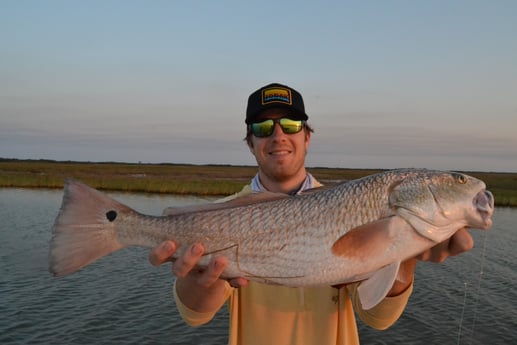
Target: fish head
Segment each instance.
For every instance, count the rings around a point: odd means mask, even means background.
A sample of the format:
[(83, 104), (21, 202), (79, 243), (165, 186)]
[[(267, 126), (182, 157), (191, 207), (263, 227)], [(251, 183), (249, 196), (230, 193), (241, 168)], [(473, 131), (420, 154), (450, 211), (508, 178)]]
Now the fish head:
[(397, 182), (392, 188), (389, 195), (389, 203), (394, 212), (405, 220), (421, 235), (437, 243), (444, 241), (462, 227), (482, 229), (489, 229), (492, 224), (492, 217), (494, 210), (494, 198), (491, 192), (487, 191), (485, 183), (478, 179), (462, 173), (454, 172), (425, 171), (421, 173), (409, 174)]

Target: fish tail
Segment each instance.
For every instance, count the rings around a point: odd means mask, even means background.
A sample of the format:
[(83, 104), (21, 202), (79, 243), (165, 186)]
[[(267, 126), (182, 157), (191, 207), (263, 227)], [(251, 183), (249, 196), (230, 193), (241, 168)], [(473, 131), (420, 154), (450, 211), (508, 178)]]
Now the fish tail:
[(49, 271), (55, 276), (63, 276), (75, 272), (102, 257), (127, 246), (117, 240), (116, 228), (113, 222), (119, 212), (133, 211), (128, 207), (121, 204), (98, 191), (80, 182), (67, 179), (65, 183), (63, 201), (58, 215), (53, 226), (49, 252)]

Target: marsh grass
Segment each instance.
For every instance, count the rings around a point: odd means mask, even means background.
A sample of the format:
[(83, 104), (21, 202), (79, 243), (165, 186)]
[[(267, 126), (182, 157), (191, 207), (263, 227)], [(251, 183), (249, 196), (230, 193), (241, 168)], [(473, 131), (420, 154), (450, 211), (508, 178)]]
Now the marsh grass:
[(2, 160), (0, 164), (0, 187), (45, 188), (62, 188), (65, 180), (69, 178), (79, 180), (97, 189), (138, 192), (209, 195), (227, 195), (239, 191), (249, 180), (256, 170), (250, 167), (206, 166), (163, 164), (92, 163), (70, 162)]
[[(256, 174), (256, 167), (246, 166), (212, 165), (149, 164), (110, 163), (64, 162), (41, 160), (16, 160), (0, 159), (0, 187), (43, 188), (62, 188), (66, 178), (70, 178), (79, 180), (97, 189), (133, 192), (165, 193), (170, 194), (190, 194), (211, 196), (228, 195), (239, 191)], [(517, 207), (517, 173), (466, 172), (485, 181), (488, 187), (494, 194), (497, 206), (508, 206)], [(309, 168), (308, 170), (318, 179), (324, 183), (329, 184), (355, 179), (382, 171), (374, 169)]]

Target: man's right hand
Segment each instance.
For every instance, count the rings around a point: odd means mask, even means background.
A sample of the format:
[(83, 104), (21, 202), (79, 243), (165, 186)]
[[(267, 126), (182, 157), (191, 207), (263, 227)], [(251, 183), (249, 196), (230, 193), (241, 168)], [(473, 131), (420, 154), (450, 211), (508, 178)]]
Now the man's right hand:
[[(225, 270), (228, 263), (227, 258), (223, 256), (214, 257), (207, 267), (203, 269), (196, 267), (204, 252), (204, 246), (199, 243), (192, 244), (188, 250), (181, 256), (175, 260), (171, 259), (178, 247), (174, 241), (165, 241), (153, 249), (149, 254), (149, 260), (152, 265), (157, 266), (169, 261), (173, 262), (172, 271), (177, 278), (181, 278), (189, 279), (191, 282), (203, 287), (208, 288), (220, 280), (220, 276)], [(233, 287), (242, 287), (247, 285), (248, 280), (241, 277), (228, 280)]]

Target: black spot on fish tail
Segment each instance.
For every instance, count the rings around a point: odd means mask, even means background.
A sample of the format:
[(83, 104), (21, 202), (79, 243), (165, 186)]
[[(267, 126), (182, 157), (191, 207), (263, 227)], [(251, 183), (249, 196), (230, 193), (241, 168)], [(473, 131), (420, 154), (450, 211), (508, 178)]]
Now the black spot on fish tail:
[(111, 222), (112, 222), (116, 219), (117, 215), (117, 212), (113, 210), (111, 210), (106, 213), (106, 218)]

